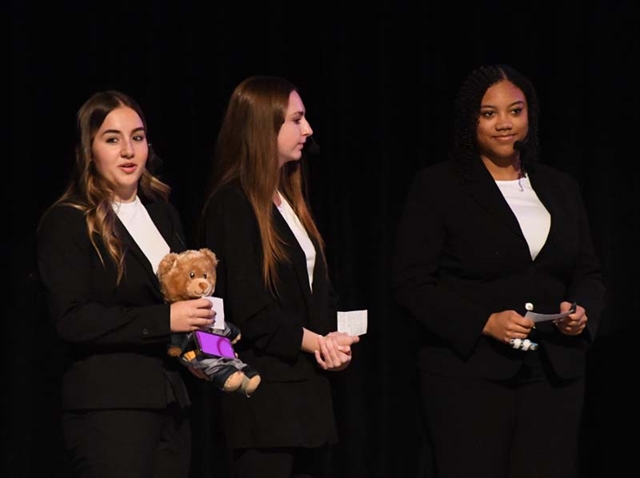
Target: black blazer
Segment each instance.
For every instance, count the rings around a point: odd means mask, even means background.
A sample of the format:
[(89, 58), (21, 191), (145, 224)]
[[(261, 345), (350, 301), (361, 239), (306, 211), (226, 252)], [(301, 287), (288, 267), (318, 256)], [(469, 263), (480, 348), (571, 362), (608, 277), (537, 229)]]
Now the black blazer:
[[(140, 408), (165, 408), (169, 402), (176, 401), (182, 406), (188, 405), (189, 401), (181, 375), (181, 367), (176, 360), (167, 356), (166, 349), (170, 339), (170, 306), (164, 303), (157, 278), (148, 260), (118, 219), (117, 229), (125, 243), (125, 274), (120, 285), (116, 285), (116, 268), (101, 241), (97, 238), (104, 266), (89, 239), (83, 213), (73, 207), (58, 205), (45, 214), (38, 231), (38, 260), (40, 277), (44, 286), (51, 316), (59, 336), (68, 345), (69, 363), (63, 378), (63, 408), (68, 409)], [(185, 249), (181, 224), (176, 209), (165, 203), (144, 204), (153, 221), (172, 250), (178, 252)]]
[(582, 376), (585, 371), (585, 353), (595, 334), (603, 307), (604, 289), (599, 262), (595, 255), (586, 214), (577, 183), (566, 174), (540, 164), (532, 166), (529, 176), (533, 189), (552, 217), (548, 239), (535, 260), (531, 260), (530, 252), (517, 220), (485, 166), (479, 159), (465, 180), (448, 161), (432, 166), (417, 174), (410, 191), (399, 227), (393, 274), (396, 298), (422, 325), (425, 332), (418, 363), (422, 369), (446, 375), (497, 378), (506, 378), (516, 373), (526, 352), (514, 350), (509, 346), (481, 333), (491, 313), (512, 309), (524, 315), (526, 302), (531, 302), (538, 313), (558, 313), (560, 301), (576, 302), (585, 308), (589, 319), (586, 331), (578, 337), (563, 336), (550, 322), (537, 324), (535, 339), (559, 376), (566, 378)]
[(202, 246), (211, 248), (219, 259), (215, 295), (224, 299), (225, 319), (241, 328), (242, 338), (235, 348), (242, 360), (257, 370), (262, 376), (261, 385), (250, 399), (235, 393), (222, 396), (227, 438), (231, 447), (294, 446), (316, 446), (334, 439), (335, 431), (330, 388), (324, 372), (317, 366), (313, 355), (301, 351), (302, 326), (323, 335), (336, 329), (335, 299), (323, 260), (318, 256), (314, 267), (313, 293), (309, 284), (305, 255), (280, 212), (274, 207), (273, 218), (276, 228), (283, 238), (290, 262), (278, 265), (278, 293), (276, 297), (263, 284), (261, 240), (255, 215), (246, 196), (236, 184), (223, 188), (209, 201), (203, 219)]

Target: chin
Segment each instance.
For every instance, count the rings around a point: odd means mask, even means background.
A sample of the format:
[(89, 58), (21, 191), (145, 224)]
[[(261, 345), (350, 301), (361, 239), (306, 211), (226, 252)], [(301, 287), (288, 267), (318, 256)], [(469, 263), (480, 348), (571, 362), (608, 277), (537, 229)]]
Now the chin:
[(296, 162), (300, 160), (301, 159), (301, 155), (296, 156), (298, 157), (290, 157), (286, 159), (282, 162), (282, 165), (292, 162)]

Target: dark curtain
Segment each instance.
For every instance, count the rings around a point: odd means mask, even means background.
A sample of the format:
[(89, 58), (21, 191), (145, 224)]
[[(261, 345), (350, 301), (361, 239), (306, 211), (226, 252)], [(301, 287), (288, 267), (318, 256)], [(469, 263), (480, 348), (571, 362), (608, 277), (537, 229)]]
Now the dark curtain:
[[(227, 99), (236, 83), (252, 74), (283, 75), (298, 85), (321, 151), (304, 159), (313, 211), (326, 240), (331, 273), (344, 310), (368, 309), (370, 329), (355, 348), (353, 366), (334, 377), (336, 413), (341, 440), (333, 455), (334, 477), (431, 477), (429, 451), (421, 430), (415, 361), (417, 325), (394, 304), (388, 279), (396, 226), (410, 179), (421, 168), (445, 158), (454, 92), (466, 73), (483, 63), (509, 63), (534, 80), (542, 103), (542, 160), (574, 176), (581, 184), (608, 287), (608, 302), (601, 333), (590, 353), (581, 463), (584, 478), (635, 476), (638, 445), (638, 314), (635, 301), (638, 293), (637, 135), (638, 131), (638, 15), (635, 1), (551, 2), (418, 2), (381, 0), (377, 3), (264, 1), (260, 2), (137, 2), (127, 1), (41, 2), (16, 0), (2, 6), (11, 19), (11, 62), (5, 61), (4, 76), (11, 74), (12, 83), (3, 90), (12, 104), (2, 170), (5, 217), (2, 254), (4, 281), (13, 287), (3, 295), (2, 477), (69, 477), (59, 431), (59, 393), (63, 348), (55, 339), (35, 273), (35, 232), (40, 214), (64, 189), (73, 153), (75, 111), (92, 92), (111, 87), (135, 96), (145, 110), (154, 149), (165, 160), (160, 174), (173, 187), (172, 200), (178, 206), (192, 244), (216, 135)], [(228, 477), (224, 448), (217, 427), (216, 392), (193, 381), (194, 439), (193, 477)]]

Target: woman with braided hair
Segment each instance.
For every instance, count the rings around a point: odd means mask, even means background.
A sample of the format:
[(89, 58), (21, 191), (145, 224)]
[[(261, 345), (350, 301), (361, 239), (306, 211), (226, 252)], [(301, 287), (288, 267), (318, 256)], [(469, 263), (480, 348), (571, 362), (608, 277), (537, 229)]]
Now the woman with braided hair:
[[(528, 79), (506, 64), (479, 67), (465, 79), (455, 99), (453, 132), (449, 160), (426, 168), (417, 175), (410, 190), (399, 227), (394, 265), (395, 298), (421, 324), (422, 336), (418, 362), (421, 378), (423, 412), (438, 478), (478, 477), (493, 478), (569, 478), (577, 476), (578, 440), (585, 385), (586, 352), (593, 341), (603, 307), (604, 289), (600, 265), (593, 246), (587, 216), (577, 183), (566, 174), (539, 163), (539, 110), (536, 92)], [(534, 323), (527, 310), (539, 313), (563, 317)]]

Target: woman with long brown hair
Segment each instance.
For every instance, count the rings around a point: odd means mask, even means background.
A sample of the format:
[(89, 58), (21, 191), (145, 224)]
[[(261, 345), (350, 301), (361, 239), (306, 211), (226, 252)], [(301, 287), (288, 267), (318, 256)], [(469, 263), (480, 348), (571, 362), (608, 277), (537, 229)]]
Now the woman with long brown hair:
[(151, 172), (148, 166), (154, 159), (147, 137), (147, 125), (140, 107), (132, 98), (118, 91), (105, 91), (91, 95), (77, 113), (78, 142), (73, 173), (66, 191), (43, 215), (38, 230), (38, 255), (39, 273), (46, 292), (50, 313), (58, 335), (68, 348), (69, 358), (62, 385), (62, 430), (74, 473), (81, 478), (146, 477), (187, 478), (191, 449), (188, 410), (190, 403), (179, 363), (166, 354), (172, 332), (187, 332), (213, 324), (211, 305), (206, 298), (165, 304), (155, 273), (160, 260), (167, 252), (185, 250), (181, 221), (176, 210), (168, 201), (170, 188)]
[(350, 364), (352, 344), (358, 341), (357, 337), (337, 332), (336, 310), (323, 249), (323, 241), (305, 200), (300, 162), (306, 142), (313, 132), (307, 119), (304, 105), (296, 87), (282, 77), (258, 77), (246, 78), (232, 93), (216, 145), (211, 191), (202, 216), (202, 245), (211, 248), (220, 259), (216, 294), (224, 299), (225, 316), (242, 329), (242, 338), (237, 347), (240, 357), (259, 371), (263, 380), (260, 387), (251, 398), (228, 394), (221, 397), (226, 441), (232, 452), (233, 477), (320, 477), (328, 475), (328, 447), (337, 440), (328, 372), (341, 370)]

